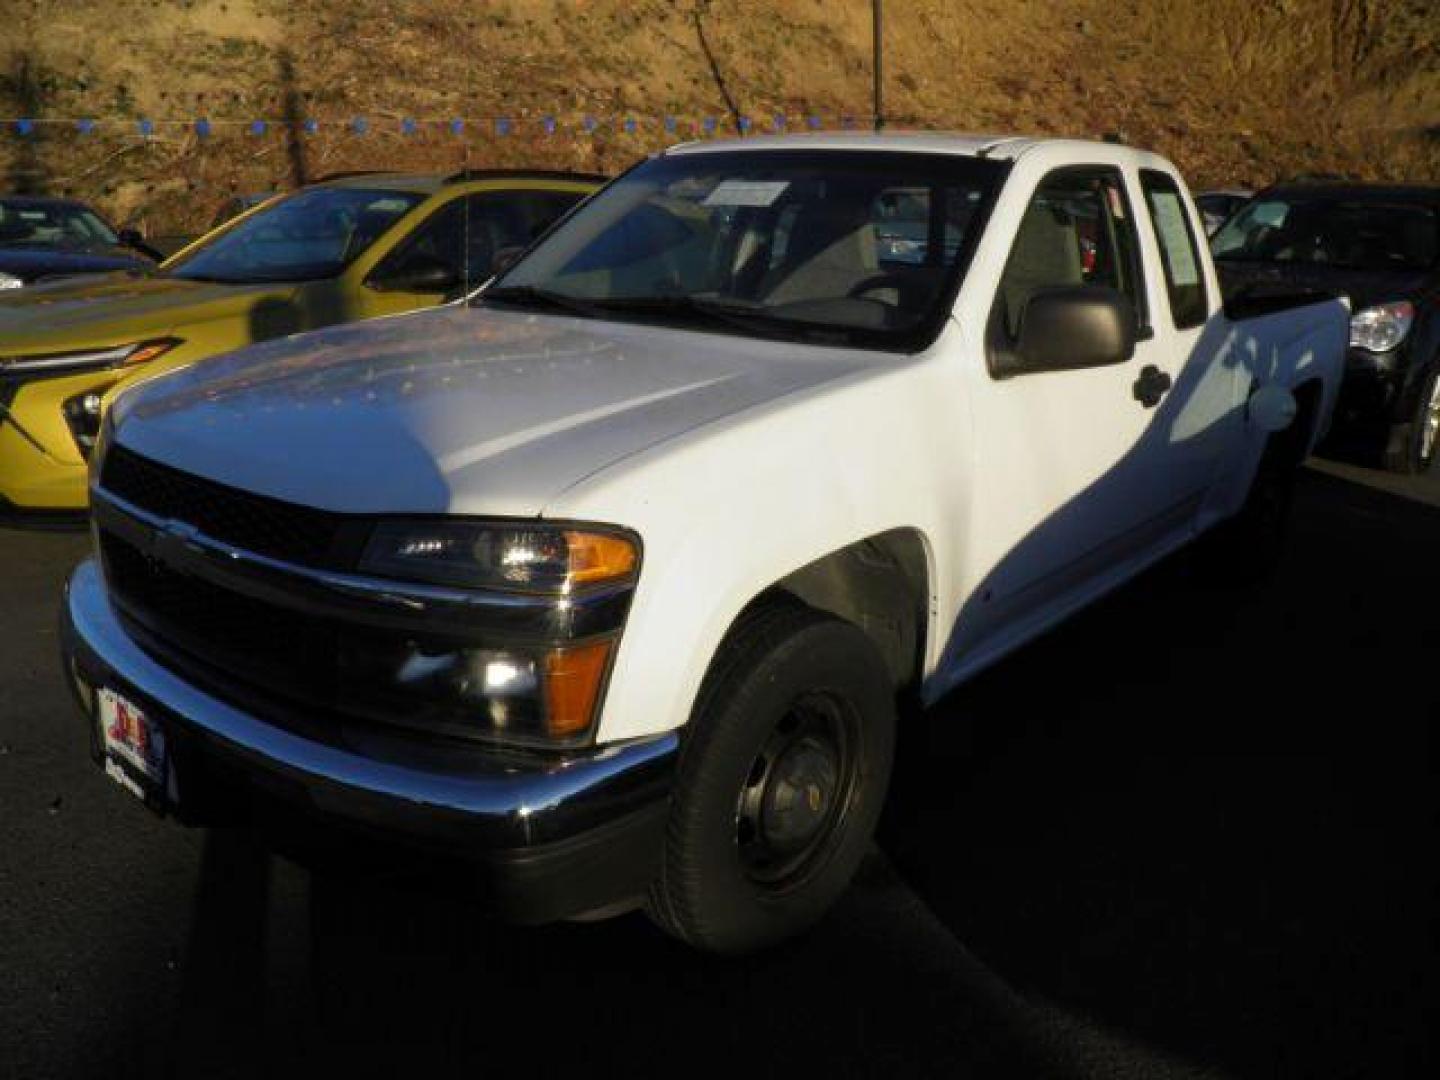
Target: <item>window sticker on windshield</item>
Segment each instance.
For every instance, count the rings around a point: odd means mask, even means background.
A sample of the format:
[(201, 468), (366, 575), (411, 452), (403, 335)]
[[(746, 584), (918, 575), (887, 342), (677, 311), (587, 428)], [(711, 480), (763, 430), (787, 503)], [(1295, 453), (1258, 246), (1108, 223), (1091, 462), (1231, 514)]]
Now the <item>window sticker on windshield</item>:
[(1151, 208), (1175, 286), (1193, 286), (1199, 283), (1199, 270), (1194, 254), (1185, 221), (1183, 208), (1177, 195), (1165, 192), (1154, 192), (1151, 197)]
[(1289, 208), (1287, 204), (1279, 202), (1270, 202), (1256, 205), (1250, 213), (1250, 218), (1253, 223), (1273, 228), (1279, 228), (1284, 225), (1288, 216)]
[(730, 206), (765, 207), (772, 205), (789, 186), (789, 181), (775, 181), (771, 182), (729, 180), (720, 182), (703, 201), (702, 205), (718, 207)]

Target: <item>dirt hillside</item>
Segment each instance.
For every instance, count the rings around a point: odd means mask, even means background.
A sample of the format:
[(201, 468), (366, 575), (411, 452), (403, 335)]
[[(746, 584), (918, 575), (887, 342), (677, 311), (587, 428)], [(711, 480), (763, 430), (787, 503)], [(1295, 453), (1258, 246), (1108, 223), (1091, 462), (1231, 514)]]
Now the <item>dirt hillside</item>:
[[(734, 129), (743, 116), (759, 131), (783, 116), (787, 126), (869, 124), (871, 8), (867, 0), (163, 0), (7, 0), (0, 40), (0, 189), (51, 190), (93, 199), (119, 219), (159, 232), (197, 228), (229, 193), (267, 190), (340, 169), (525, 163), (613, 170), (670, 141)], [(887, 7), (887, 112), (896, 126), (995, 132), (1121, 136), (1173, 156), (1197, 184), (1256, 184), (1305, 171), (1440, 181), (1440, 0), (891, 0)]]

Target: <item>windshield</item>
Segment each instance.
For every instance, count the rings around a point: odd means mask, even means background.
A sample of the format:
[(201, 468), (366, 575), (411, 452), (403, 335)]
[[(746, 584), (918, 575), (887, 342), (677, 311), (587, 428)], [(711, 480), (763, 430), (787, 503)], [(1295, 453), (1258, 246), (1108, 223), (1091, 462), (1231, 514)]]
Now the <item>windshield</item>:
[(195, 250), (166, 267), (168, 273), (181, 278), (231, 283), (299, 281), (335, 277), (379, 239), (397, 219), (424, 200), (422, 195), (406, 192), (336, 188), (305, 189), (206, 239)]
[(21, 246), (66, 249), (88, 249), (114, 246), (118, 244), (118, 236), (99, 216), (82, 205), (0, 199), (0, 246), (11, 247)]
[(1310, 197), (1289, 199), (1265, 198), (1250, 203), (1218, 232), (1211, 244), (1217, 260), (1243, 260), (1323, 265), (1364, 270), (1424, 271), (1434, 267), (1440, 254), (1440, 217), (1429, 207), (1411, 204)]
[(480, 296), (483, 302), (549, 307), (575, 315), (672, 322), (715, 330), (905, 349), (922, 348), (939, 331), (1003, 166), (967, 157), (901, 152), (787, 151), (704, 151), (653, 158), (616, 181), (582, 207)]

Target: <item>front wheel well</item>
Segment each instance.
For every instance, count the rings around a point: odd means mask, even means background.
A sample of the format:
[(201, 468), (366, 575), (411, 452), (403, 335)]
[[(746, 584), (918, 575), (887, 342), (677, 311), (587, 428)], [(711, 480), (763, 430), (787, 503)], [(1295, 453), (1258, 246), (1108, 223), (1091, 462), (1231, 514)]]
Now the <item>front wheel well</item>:
[(920, 532), (912, 528), (899, 528), (859, 540), (815, 560), (779, 579), (750, 601), (736, 621), (736, 627), (753, 611), (762, 606), (797, 602), (855, 625), (869, 638), (884, 661), (898, 691), (917, 689), (923, 670), (931, 592), (927, 547)]

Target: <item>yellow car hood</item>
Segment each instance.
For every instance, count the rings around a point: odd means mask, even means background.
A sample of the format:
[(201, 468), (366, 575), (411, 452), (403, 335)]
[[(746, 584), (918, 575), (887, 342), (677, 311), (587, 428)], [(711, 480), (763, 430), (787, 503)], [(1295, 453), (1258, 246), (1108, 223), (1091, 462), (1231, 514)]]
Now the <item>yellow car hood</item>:
[(296, 293), (296, 284), (241, 285), (196, 281), (162, 275), (119, 273), (44, 283), (0, 293), (0, 356), (57, 352), (115, 345), (178, 331), (185, 325), (247, 315), (263, 302), (288, 300)]

